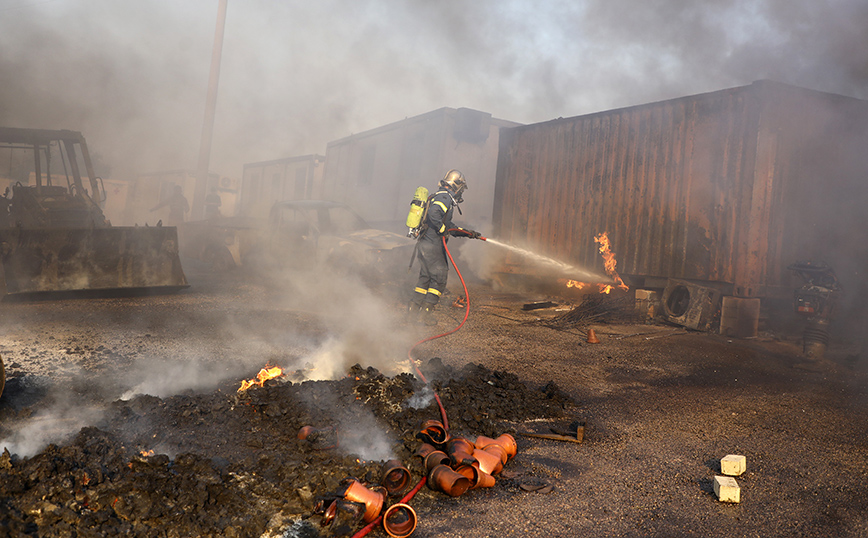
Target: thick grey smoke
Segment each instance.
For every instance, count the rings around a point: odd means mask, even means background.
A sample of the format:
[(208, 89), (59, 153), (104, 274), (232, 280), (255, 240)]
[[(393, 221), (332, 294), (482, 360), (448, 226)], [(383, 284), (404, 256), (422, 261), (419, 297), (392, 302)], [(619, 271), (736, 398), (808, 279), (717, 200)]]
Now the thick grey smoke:
[[(228, 9), (211, 169), (224, 175), (239, 176), (242, 163), (324, 151), (331, 140), (444, 106), (477, 108), (507, 120), (530, 123), (746, 84), (765, 78), (861, 98), (868, 98), (868, 4), (860, 0), (724, 0), (717, 2), (598, 0), (540, 3), (527, 1), (355, 2), (332, 0), (302, 3), (231, 0)], [(0, 125), (81, 130), (114, 178), (152, 171), (196, 166), (218, 0), (119, 2), (108, 0), (3, 0), (0, 9)]]

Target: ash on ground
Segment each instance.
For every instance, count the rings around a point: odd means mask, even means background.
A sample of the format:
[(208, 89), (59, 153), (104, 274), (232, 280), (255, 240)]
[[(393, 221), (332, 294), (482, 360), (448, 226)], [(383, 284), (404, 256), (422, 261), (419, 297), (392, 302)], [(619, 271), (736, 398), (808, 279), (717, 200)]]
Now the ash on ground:
[[(137, 396), (127, 401), (117, 400), (99, 425), (83, 428), (68, 442), (49, 446), (37, 455), (23, 459), (6, 451), (0, 459), (0, 537), (38, 536), (43, 537), (151, 536), (246, 537), (332, 534), (330, 527), (320, 527), (312, 512), (315, 499), (337, 489), (342, 479), (353, 477), (375, 483), (384, 459), (401, 459), (418, 481), (422, 474), (421, 461), (412, 455), (421, 442), (415, 437), (422, 420), (441, 418), (438, 406), (430, 394), (433, 386), (446, 408), (456, 411), (449, 415), (450, 432), (495, 437), (515, 430), (515, 425), (529, 419), (566, 417), (576, 405), (553, 383), (540, 388), (528, 388), (515, 375), (470, 364), (456, 371), (434, 358), (421, 367), (430, 387), (408, 373), (389, 378), (374, 369), (354, 366), (342, 380), (293, 383), (277, 378), (239, 393), (236, 386), (225, 386), (213, 392), (169, 397)], [(311, 425), (324, 433), (321, 439), (298, 439), (298, 430)], [(416, 496), (414, 503), (434, 502), (444, 495), (425, 489)]]

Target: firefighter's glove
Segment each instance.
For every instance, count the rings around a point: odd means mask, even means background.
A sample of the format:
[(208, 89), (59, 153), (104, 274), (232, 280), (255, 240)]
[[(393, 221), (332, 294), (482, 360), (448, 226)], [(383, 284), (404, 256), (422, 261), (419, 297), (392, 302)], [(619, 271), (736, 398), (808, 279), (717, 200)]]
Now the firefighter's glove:
[(467, 233), (469, 238), (474, 239), (479, 239), (481, 238), (481, 234), (479, 232), (471, 230), (466, 230), (466, 234)]

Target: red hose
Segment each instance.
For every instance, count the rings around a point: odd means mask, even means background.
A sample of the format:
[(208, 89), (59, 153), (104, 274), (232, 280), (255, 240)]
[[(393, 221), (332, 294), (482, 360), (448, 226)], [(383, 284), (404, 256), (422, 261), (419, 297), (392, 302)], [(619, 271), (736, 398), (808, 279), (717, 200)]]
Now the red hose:
[[(351, 538), (361, 538), (363, 537), (382, 521), (382, 515), (378, 515), (377, 518), (354, 534)], [(423, 477), (412, 490), (405, 495), (398, 503), (406, 503), (423, 487), (426, 482), (427, 478)]]
[[(413, 345), (408, 352), (408, 357), (416, 372), (422, 381), (427, 385), (428, 381), (416, 365), (412, 357), (412, 351), (421, 344), (433, 340), (455, 333), (462, 327), (468, 318), (470, 302), (468, 291), (464, 280), (448, 248), (445, 236), (443, 235), (442, 240), (445, 251), (457, 274), (462, 284), (466, 300), (464, 317), (460, 324), (452, 330), (433, 336), (422, 339)], [(361, 538), (365, 536), (376, 526), (382, 521), (382, 514), (355, 534), (350, 538)], [(426, 482), (427, 478), (423, 477), (412, 490), (405, 495), (398, 503), (406, 503), (423, 487)], [(448, 421), (445, 409), (437, 393), (435, 391), (434, 396), (440, 410), (442, 422), (445, 429), (448, 430)], [(480, 236), (480, 239), (485, 240), (487, 239)], [(453, 231), (458, 229), (451, 229), (447, 231)]]
[[(469, 315), (470, 300), (466, 284), (448, 248), (445, 235), (441, 238), (446, 253), (456, 272), (462, 284), (466, 300), (465, 303), (465, 312), (464, 317), (460, 324), (450, 331), (422, 339), (413, 345), (408, 352), (408, 357), (416, 372), (422, 381), (428, 385), (428, 381), (416, 365), (412, 357), (412, 353), (415, 348), (424, 343), (430, 341), (455, 333), (464, 325)], [(440, 409), (441, 415), (441, 420), (445, 429), (449, 428), (445, 409), (439, 397), (435, 392), (434, 396)], [(450, 229), (447, 231), (452, 231), (457, 229)]]

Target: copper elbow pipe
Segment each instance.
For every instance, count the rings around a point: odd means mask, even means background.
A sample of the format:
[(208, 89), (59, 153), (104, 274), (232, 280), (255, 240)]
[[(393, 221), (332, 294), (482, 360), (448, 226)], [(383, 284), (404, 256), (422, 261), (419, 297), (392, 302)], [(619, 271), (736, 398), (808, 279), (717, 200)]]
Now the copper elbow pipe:
[(517, 452), (517, 445), (513, 436), (509, 434), (503, 434), (495, 439), (483, 436), (478, 436), (475, 442), (475, 448), (484, 449), (489, 445), (496, 444), (502, 447), (506, 451), (508, 459), (515, 456)]
[(449, 456), (444, 452), (435, 450), (429, 453), (424, 459), (423, 463), (427, 473), (430, 473), (432, 469), (438, 465), (450, 465), (451, 461)]
[(420, 427), (420, 432), (416, 435), (423, 440), (435, 446), (441, 446), (450, 440), (450, 435), (442, 423), (436, 420), (425, 420)]
[(383, 516), (383, 526), (389, 536), (396, 538), (404, 538), (410, 536), (416, 528), (417, 522), (417, 516), (413, 508), (406, 504), (402, 503), (398, 503), (389, 507), (385, 512)]
[(443, 492), (450, 496), (456, 497), (461, 495), (467, 491), (471, 485), (470, 479), (456, 472), (446, 465), (437, 465), (430, 472), (428, 478), (429, 487)]
[(477, 449), (472, 453), (478, 464), (479, 469), (483, 472), (492, 475), (499, 473), (503, 469), (503, 464), (499, 455), (494, 453), (488, 452), (484, 450)]
[(363, 518), (366, 523), (373, 521), (381, 512), (384, 501), (384, 495), (369, 489), (356, 480), (351, 480), (344, 494), (344, 498), (347, 500), (364, 504), (366, 509)]
[(471, 489), (493, 487), (495, 483), (494, 477), (489, 474), (482, 471), (475, 465), (460, 465), (454, 469), (458, 473), (468, 478), (471, 482)]
[(389, 460), (383, 465), (382, 472), (381, 484), (386, 490), (389, 495), (397, 495), (404, 491), (409, 484), (410, 480), (410, 471), (398, 460)]

